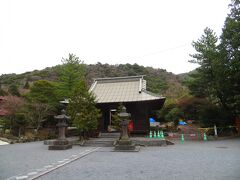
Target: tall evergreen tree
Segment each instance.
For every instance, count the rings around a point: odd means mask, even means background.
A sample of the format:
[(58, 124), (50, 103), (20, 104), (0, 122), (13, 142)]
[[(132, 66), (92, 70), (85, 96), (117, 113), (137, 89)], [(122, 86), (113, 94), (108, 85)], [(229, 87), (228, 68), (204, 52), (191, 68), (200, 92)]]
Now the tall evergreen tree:
[(218, 59), (217, 43), (218, 39), (215, 33), (209, 28), (204, 29), (204, 33), (198, 41), (194, 41), (192, 44), (196, 51), (196, 53), (191, 55), (189, 55), (193, 58), (190, 62), (199, 64), (200, 66), (197, 70), (195, 74), (191, 75), (193, 78), (191, 82), (189, 83), (189, 87), (193, 94), (202, 97), (207, 97), (212, 101), (214, 101), (217, 95), (216, 94), (216, 87), (218, 86), (217, 81), (216, 81), (219, 74), (218, 73), (218, 64), (220, 63), (217, 63)]
[(71, 117), (74, 126), (76, 126), (80, 133), (80, 138), (85, 137), (86, 133), (97, 129), (98, 123), (98, 119), (100, 116), (99, 110), (96, 107), (95, 101), (95, 97), (88, 90), (85, 82), (83, 80), (75, 86), (72, 96), (71, 96), (67, 111)]
[(240, 0), (232, 0), (231, 4), (229, 5), (231, 9), (225, 21), (224, 27), (223, 28), (223, 32), (220, 38), (221, 40), (220, 50), (221, 52), (221, 58), (222, 62), (225, 66), (225, 73), (227, 78), (225, 80), (225, 84), (227, 84), (229, 88), (226, 88), (226, 102), (229, 107), (234, 110), (234, 114), (239, 116), (240, 114)]
[(230, 13), (226, 18), (222, 34), (220, 38), (220, 43), (221, 44), (217, 45), (217, 37), (213, 31), (208, 28), (204, 29), (204, 34), (197, 42), (193, 42), (193, 46), (198, 53), (191, 55), (194, 59), (190, 62), (198, 63), (200, 66), (197, 70), (197, 72), (189, 83), (189, 87), (193, 94), (199, 93), (203, 96), (207, 97), (214, 103), (219, 105), (228, 112), (231, 112), (232, 116), (239, 116), (240, 112), (240, 44), (240, 0), (232, 0), (232, 2), (230, 5), (231, 9)]
[(62, 58), (62, 61), (63, 65), (61, 69), (60, 67), (60, 90), (59, 94), (65, 98), (69, 98), (72, 94), (75, 86), (84, 78), (85, 72), (85, 68), (83, 63), (77, 56), (73, 54), (69, 54), (69, 57), (67, 58)]

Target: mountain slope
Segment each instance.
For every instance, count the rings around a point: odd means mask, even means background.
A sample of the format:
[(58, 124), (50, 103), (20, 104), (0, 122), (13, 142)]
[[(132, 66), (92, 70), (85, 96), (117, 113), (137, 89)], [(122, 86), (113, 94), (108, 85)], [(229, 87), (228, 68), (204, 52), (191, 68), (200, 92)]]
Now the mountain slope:
[[(127, 76), (142, 75), (146, 75), (145, 78), (147, 81), (147, 89), (152, 92), (165, 96), (168, 98), (177, 98), (188, 95), (188, 90), (182, 83), (180, 78), (176, 75), (165, 70), (161, 69), (155, 69), (151, 67), (146, 67), (135, 64), (131, 65), (132, 64), (125, 64), (113, 65), (97, 63), (98, 64), (94, 64), (86, 65), (86, 79), (89, 86), (90, 86), (94, 78), (112, 77)], [(27, 82), (30, 84), (35, 81), (42, 79), (57, 82), (59, 79), (59, 75), (61, 64), (53, 67), (49, 67), (42, 70), (36, 70), (31, 72), (27, 72), (22, 74), (6, 74), (0, 76), (0, 84), (3, 89), (7, 90), (10, 85), (13, 84), (17, 85), (19, 88), (23, 88)]]

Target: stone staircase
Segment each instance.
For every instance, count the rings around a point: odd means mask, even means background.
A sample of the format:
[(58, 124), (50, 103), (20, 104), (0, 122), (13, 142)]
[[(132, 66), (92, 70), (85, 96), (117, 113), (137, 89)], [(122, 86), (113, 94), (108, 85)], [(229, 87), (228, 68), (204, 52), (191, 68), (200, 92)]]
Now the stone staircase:
[[(116, 140), (118, 140), (120, 136), (120, 133), (100, 133), (102, 134), (98, 137), (100, 138), (92, 138), (86, 141), (85, 143), (81, 144), (82, 146), (97, 147), (113, 147)], [(131, 137), (132, 142), (136, 144), (136, 145), (143, 146), (163, 146), (172, 145), (175, 144), (170, 141), (165, 139), (157, 139), (151, 138), (153, 139), (142, 137)]]
[(113, 138), (118, 139), (120, 137), (120, 133), (118, 132), (113, 132), (111, 133), (102, 133), (100, 134), (100, 138)]
[(120, 137), (120, 133), (100, 133), (102, 134), (98, 137), (100, 138), (92, 138), (88, 140), (84, 143), (84, 146), (99, 147), (112, 147), (114, 146), (114, 142)]

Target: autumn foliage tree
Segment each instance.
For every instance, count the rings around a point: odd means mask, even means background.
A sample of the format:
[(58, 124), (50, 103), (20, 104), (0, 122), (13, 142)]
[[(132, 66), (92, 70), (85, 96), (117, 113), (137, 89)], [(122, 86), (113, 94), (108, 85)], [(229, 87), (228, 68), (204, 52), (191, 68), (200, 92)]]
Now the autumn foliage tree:
[(14, 133), (13, 130), (16, 130), (19, 137), (20, 135), (21, 137), (21, 133), (24, 128), (27, 124), (27, 121), (25, 117), (24, 112), (25, 103), (24, 99), (16, 96), (9, 95), (4, 97), (5, 98), (4, 109), (6, 109), (8, 113), (7, 114), (7, 119), (4, 121), (8, 121), (5, 123), (8, 124), (10, 129), (10, 132)]

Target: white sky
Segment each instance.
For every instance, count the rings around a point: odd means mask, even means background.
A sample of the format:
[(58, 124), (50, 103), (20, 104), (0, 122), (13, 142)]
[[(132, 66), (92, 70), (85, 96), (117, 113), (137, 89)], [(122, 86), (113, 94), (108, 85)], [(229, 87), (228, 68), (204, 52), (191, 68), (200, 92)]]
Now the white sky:
[(61, 64), (61, 57), (68, 57), (68, 53), (74, 53), (83, 61), (88, 64), (99, 62), (104, 63), (115, 64), (136, 63), (140, 65), (149, 66), (165, 69), (170, 72), (177, 73), (188, 72), (197, 66), (188, 62), (190, 53), (194, 52), (190, 42), (198, 39), (203, 33), (203, 29), (208, 26), (220, 35), (226, 17), (229, 10), (228, 5), (231, 0), (20, 0), (0, 0), (0, 74), (11, 73), (21, 73), (25, 72)]

